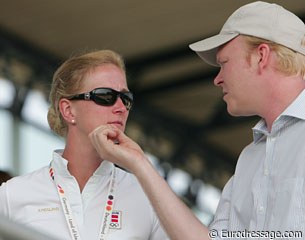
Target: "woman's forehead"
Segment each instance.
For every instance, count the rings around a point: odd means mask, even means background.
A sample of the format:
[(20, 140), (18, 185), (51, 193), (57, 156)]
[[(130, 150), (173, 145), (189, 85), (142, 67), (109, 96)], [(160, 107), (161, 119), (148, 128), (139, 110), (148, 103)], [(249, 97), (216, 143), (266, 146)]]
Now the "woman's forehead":
[(95, 88), (101, 87), (105, 87), (112, 88), (118, 90), (128, 89), (127, 84), (126, 76), (124, 71), (120, 68), (115, 65), (111, 64), (106, 64), (108, 65), (102, 65), (95, 68), (89, 72), (88, 73), (85, 77), (83, 81), (82, 88), (86, 88), (87, 90), (91, 90)]

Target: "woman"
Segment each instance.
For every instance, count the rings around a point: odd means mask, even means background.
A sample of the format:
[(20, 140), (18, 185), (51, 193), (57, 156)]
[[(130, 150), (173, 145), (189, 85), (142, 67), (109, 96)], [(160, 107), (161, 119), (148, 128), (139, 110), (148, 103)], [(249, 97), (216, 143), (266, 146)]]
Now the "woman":
[(51, 104), (48, 115), (49, 125), (54, 132), (66, 139), (65, 149), (54, 151), (50, 165), (24, 176), (16, 177), (9, 181), (0, 188), (0, 212), (13, 220), (26, 224), (60, 239), (83, 239), (87, 240), (104, 239), (112, 240), (137, 239), (162, 240), (167, 238), (148, 200), (134, 176), (116, 167), (111, 163), (100, 157), (89, 138), (89, 134), (101, 125), (108, 125), (124, 131), (129, 113), (133, 103), (133, 94), (128, 90), (123, 60), (117, 53), (107, 50), (89, 53), (69, 59), (61, 65), (54, 75), (50, 97)]

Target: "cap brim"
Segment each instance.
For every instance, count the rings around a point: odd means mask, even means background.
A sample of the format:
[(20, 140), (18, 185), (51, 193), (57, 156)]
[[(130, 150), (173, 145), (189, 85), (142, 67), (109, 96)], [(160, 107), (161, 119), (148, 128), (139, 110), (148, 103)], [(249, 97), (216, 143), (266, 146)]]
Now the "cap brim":
[(220, 66), (217, 64), (216, 57), (218, 47), (228, 42), (240, 34), (238, 33), (231, 33), (227, 34), (221, 33), (219, 34), (211, 37), (194, 43), (189, 45), (190, 48), (194, 51), (205, 61), (209, 64), (215, 66)]

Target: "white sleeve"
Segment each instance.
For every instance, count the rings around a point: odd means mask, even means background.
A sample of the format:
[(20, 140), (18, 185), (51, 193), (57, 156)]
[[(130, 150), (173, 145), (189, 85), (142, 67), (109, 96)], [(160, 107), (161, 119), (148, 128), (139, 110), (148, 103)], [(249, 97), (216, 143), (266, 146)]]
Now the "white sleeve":
[(226, 230), (228, 230), (229, 223), (229, 219), (231, 207), (231, 198), (234, 176), (227, 182), (222, 192), (221, 198), (220, 200), (213, 220), (209, 227), (210, 232), (213, 231), (217, 231), (219, 236), (221, 231)]

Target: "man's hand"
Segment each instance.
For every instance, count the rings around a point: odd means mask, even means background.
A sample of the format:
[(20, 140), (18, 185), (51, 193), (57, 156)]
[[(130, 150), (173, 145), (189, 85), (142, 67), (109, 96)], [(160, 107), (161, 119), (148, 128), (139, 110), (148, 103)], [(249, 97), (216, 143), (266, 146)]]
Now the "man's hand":
[(97, 151), (101, 158), (112, 162), (132, 172), (133, 172), (137, 164), (141, 164), (142, 160), (146, 157), (144, 153), (138, 144), (128, 137), (120, 130), (116, 126), (112, 125), (101, 125), (88, 135), (93, 145)]

